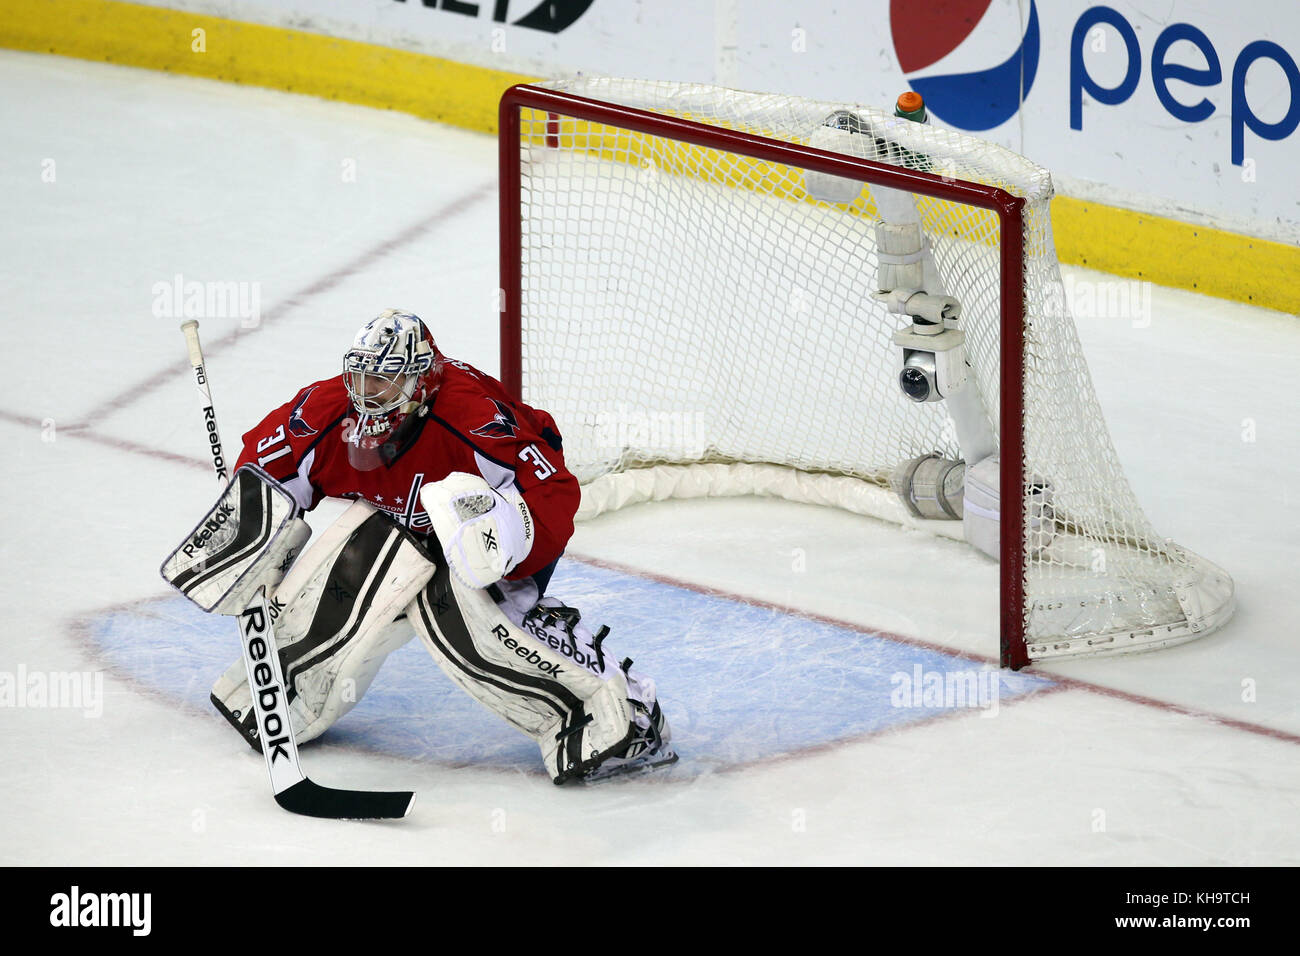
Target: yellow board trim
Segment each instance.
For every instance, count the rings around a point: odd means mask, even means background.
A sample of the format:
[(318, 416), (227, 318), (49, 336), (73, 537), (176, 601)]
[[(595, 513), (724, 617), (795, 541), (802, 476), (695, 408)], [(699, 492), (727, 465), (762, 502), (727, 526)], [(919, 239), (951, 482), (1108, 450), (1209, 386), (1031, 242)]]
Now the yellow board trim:
[(1300, 247), (1059, 195), (1052, 202), (1052, 225), (1059, 260), (1121, 275), (1300, 315)]
[[(426, 55), (305, 32), (234, 21), (194, 13), (111, 0), (0, 0), (0, 46), (154, 69), (319, 96), (365, 106), (390, 109), (465, 128), (496, 133), (499, 96), (513, 84), (534, 81), (532, 77), (465, 64)], [(204, 51), (195, 52), (200, 38)]]
[[(312, 95), (376, 108), (396, 110), (434, 121), (495, 134), (499, 96), (508, 87), (534, 78), (415, 53), (298, 31), (113, 0), (0, 0), (0, 46), (167, 71)], [(1056, 249), (1060, 261), (1300, 315), (1300, 247), (1067, 197), (1056, 197), (1051, 207)], [(203, 52), (196, 52), (197, 31), (201, 31)]]

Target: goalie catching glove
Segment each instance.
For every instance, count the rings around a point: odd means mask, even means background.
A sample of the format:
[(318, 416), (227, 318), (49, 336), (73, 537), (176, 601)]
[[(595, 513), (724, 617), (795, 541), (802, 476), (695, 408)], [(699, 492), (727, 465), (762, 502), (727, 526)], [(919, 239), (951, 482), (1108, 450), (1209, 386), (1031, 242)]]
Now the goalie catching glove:
[(461, 472), (453, 472), (445, 479), (424, 485), (420, 492), (421, 503), (428, 514), (451, 571), (461, 583), (470, 588), (484, 588), (495, 583), (524, 561), (531, 551), (534, 535), (533, 519), (527, 505), (520, 494), (511, 487), (493, 488), (481, 477)]

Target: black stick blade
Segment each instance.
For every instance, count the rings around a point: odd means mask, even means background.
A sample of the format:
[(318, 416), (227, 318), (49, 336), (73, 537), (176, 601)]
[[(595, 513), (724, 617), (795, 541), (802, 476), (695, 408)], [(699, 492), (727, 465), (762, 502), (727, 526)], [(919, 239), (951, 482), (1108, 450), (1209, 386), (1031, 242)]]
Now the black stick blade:
[(304, 779), (274, 796), (277, 802), (285, 810), (302, 815), (321, 818), (362, 820), (379, 819), (398, 819), (406, 816), (414, 803), (415, 793), (407, 791), (391, 792), (343, 790), (320, 786), (309, 779)]

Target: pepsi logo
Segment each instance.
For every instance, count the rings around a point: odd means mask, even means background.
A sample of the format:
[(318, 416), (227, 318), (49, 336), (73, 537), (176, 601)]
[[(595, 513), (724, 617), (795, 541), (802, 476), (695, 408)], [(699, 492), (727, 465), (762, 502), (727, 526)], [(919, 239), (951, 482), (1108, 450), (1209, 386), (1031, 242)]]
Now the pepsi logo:
[[(969, 131), (983, 131), (997, 127), (1015, 115), (1032, 86), (1037, 71), (1040, 48), (1040, 31), (1036, 3), (1032, 0), (1022, 35), (1019, 4), (998, 3), (992, 11), (993, 0), (890, 0), (890, 28), (895, 51), (903, 73), (912, 89), (921, 94), (930, 113), (950, 126)], [(996, 49), (1003, 37), (1017, 42), (999, 64), (987, 68), (971, 61), (988, 57), (988, 49)]]

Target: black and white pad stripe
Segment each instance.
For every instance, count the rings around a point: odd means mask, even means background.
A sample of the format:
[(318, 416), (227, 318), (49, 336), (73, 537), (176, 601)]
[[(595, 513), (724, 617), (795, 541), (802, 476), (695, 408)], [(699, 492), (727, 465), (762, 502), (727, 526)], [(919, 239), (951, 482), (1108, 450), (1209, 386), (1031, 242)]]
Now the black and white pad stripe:
[(354, 530), (331, 566), (310, 624), (304, 636), (289, 646), (281, 649), (282, 672), (286, 675), (286, 693), (291, 702), (296, 696), (296, 678), (346, 647), (363, 629), (363, 625), (373, 626), (375, 622), (367, 622), (367, 614), (393, 563), (403, 546), (419, 549), (427, 559), (415, 536), (382, 512), (375, 512)]
[(540, 704), (554, 713), (560, 720), (559, 736), (563, 738), (563, 763), (555, 777), (556, 783), (582, 774), (605, 758), (608, 754), (591, 755), (585, 758), (582, 749), (585, 736), (582, 729), (589, 721), (584, 702), (560, 683), (535, 674), (527, 674), (487, 660), (478, 649), (458, 602), (446, 561), (440, 561), (435, 576), (416, 599), (421, 633), (445, 662), (474, 682), (495, 688), (500, 695), (517, 697)]
[[(205, 583), (234, 565), (255, 555), (265, 547), (273, 532), (273, 489), (252, 471), (241, 469), (234, 478), (232, 491), (238, 495), (237, 531), (230, 543), (209, 556), (202, 566), (188, 569), (177, 574), (172, 580), (173, 585), (188, 597)], [(204, 529), (201, 523), (191, 535), (191, 539)], [(229, 492), (220, 499), (225, 502)]]

